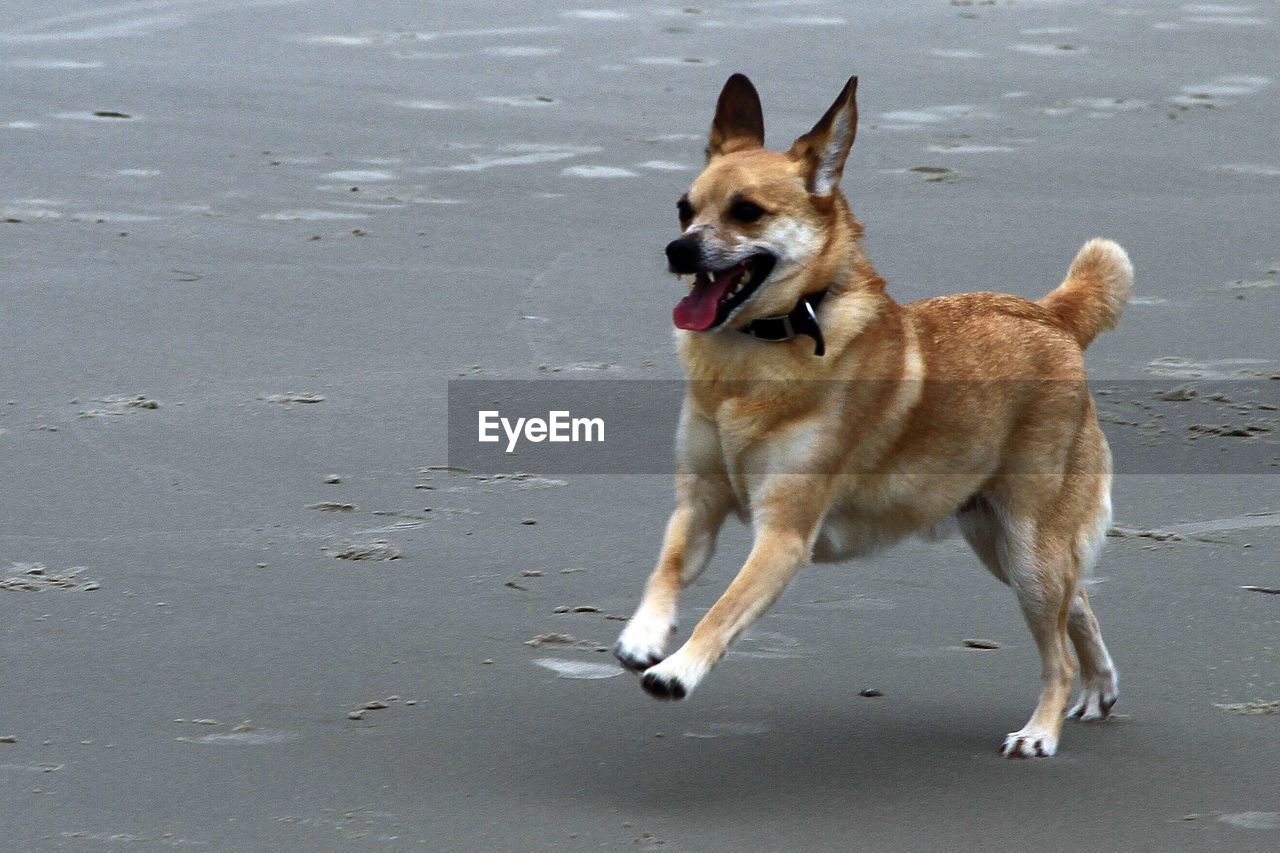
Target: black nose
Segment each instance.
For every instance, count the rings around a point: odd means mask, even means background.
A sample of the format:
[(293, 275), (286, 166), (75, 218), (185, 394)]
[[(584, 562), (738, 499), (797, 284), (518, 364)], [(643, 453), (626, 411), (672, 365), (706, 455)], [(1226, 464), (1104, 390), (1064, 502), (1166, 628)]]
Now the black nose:
[(700, 267), (701, 246), (697, 240), (689, 238), (682, 238), (673, 241), (666, 246), (665, 252), (669, 262), (670, 272), (688, 274), (699, 272)]

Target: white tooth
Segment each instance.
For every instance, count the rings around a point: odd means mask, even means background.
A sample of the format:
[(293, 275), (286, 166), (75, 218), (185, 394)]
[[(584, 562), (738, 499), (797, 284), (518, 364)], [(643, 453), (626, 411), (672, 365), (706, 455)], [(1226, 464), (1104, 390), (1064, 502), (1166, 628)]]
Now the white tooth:
[(741, 279), (740, 285), (744, 285), (750, 282), (751, 278), (751, 271), (747, 270), (743, 275)]

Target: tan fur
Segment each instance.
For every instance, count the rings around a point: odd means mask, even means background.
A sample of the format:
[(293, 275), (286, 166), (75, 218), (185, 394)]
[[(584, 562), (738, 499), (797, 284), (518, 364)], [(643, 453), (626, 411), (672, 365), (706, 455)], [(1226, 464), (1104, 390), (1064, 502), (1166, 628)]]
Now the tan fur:
[[(713, 126), (707, 166), (685, 197), (695, 213), (684, 230), (727, 256), (738, 245), (766, 245), (782, 259), (751, 300), (719, 331), (677, 333), (678, 349), (689, 380), (678, 445), (677, 505), (642, 603), (614, 649), (626, 666), (643, 671), (645, 689), (662, 698), (681, 698), (706, 675), (736, 637), (775, 600), (792, 577), (811, 560), (840, 560), (869, 553), (909, 534), (940, 530), (955, 521), (984, 563), (1014, 591), (1042, 655), (1044, 685), (1040, 702), (1027, 725), (1007, 738), (1001, 751), (1015, 757), (1053, 754), (1079, 659), (1083, 697), (1072, 713), (1087, 719), (1104, 717), (1115, 700), (1115, 672), (1080, 582), (1097, 551), (1109, 520), (1110, 454), (1087, 389), (1082, 348), (1100, 331), (1114, 326), (1128, 296), (1133, 271), (1122, 248), (1107, 240), (1092, 240), (1081, 250), (1060, 287), (1038, 302), (998, 293), (971, 293), (898, 304), (859, 246), (862, 228), (829, 178), (838, 179), (856, 127), (855, 81), (851, 81), (821, 121), (786, 154), (763, 149), (754, 88), (737, 74), (727, 85)], [(678, 593), (709, 561), (717, 530), (730, 511), (751, 522), (756, 544), (739, 574), (677, 652), (664, 659), (666, 640), (675, 627)], [(828, 352), (818, 358), (808, 337), (774, 344), (736, 332), (755, 318), (788, 313), (804, 294), (829, 289), (818, 313)], [(757, 223), (736, 222), (725, 211), (744, 197), (767, 211)]]

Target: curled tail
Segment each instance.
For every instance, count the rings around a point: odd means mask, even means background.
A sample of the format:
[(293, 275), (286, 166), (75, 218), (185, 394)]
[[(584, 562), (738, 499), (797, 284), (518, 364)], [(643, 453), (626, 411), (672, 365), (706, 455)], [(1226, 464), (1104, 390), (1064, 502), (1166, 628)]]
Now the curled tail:
[(1125, 250), (1117, 242), (1095, 237), (1083, 245), (1075, 257), (1062, 284), (1039, 300), (1039, 304), (1051, 311), (1060, 323), (1077, 341), (1083, 350), (1101, 332), (1115, 327), (1130, 296), (1133, 277), (1133, 267)]

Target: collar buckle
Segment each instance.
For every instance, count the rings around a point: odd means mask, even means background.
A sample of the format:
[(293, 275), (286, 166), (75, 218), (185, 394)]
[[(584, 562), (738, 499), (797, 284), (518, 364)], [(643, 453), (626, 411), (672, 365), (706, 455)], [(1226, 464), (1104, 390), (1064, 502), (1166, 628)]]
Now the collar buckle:
[(788, 342), (801, 335), (812, 337), (815, 342), (814, 356), (821, 356), (825, 355), (825, 343), (821, 328), (816, 315), (816, 306), (820, 304), (828, 292), (824, 290), (804, 296), (788, 314), (755, 319), (741, 330), (756, 339), (767, 342)]

